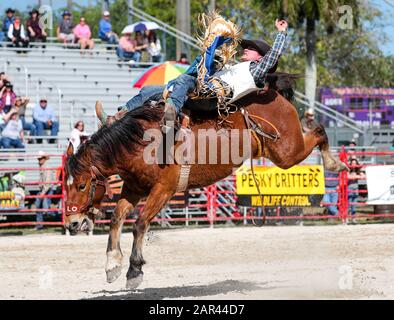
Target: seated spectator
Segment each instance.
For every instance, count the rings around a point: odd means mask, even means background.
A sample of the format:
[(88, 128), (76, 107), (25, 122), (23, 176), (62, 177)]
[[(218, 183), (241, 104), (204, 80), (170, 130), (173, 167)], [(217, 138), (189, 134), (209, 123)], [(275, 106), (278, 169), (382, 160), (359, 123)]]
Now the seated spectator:
[(136, 42), (132, 39), (131, 38), (131, 33), (126, 33), (120, 38), (119, 43), (119, 45), (117, 49), (117, 54), (120, 59), (128, 61), (131, 60), (135, 62), (139, 62), (140, 60), (141, 55), (137, 50), (136, 46)]
[(0, 111), (0, 133), (1, 133), (7, 124), (11, 117), (11, 116), (16, 110), (13, 109), (13, 108), (7, 113), (3, 112), (5, 111)]
[[(33, 110), (33, 123), (36, 128), (36, 136), (44, 136), (44, 130), (51, 130), (51, 136), (57, 136), (59, 128), (59, 124), (56, 120), (54, 109), (50, 106), (47, 105), (47, 98), (43, 96), (40, 100), (39, 105), (36, 105)], [(53, 143), (56, 141), (52, 138), (48, 143)], [(37, 143), (42, 143), (42, 139), (37, 139)]]
[(19, 118), (18, 113), (14, 111), (12, 114), (10, 119), (2, 132), (1, 141), (1, 146), (6, 149), (13, 148), (24, 148), (23, 142), (24, 138), (23, 126), (21, 121)]
[(189, 65), (190, 63), (188, 59), (187, 58), (187, 54), (185, 53), (181, 53), (180, 58), (177, 62), (177, 63), (182, 64)]
[[(24, 26), (21, 22), (21, 18), (17, 15), (13, 24), (10, 24), (8, 31), (8, 38), (11, 39), (13, 46), (18, 48), (21, 47), (27, 48), (29, 43), (29, 40), (25, 32)], [(22, 53), (27, 51), (17, 51), (17, 53)]]
[(103, 14), (103, 18), (100, 20), (99, 25), (99, 35), (98, 35), (101, 40), (108, 43), (109, 44), (118, 44), (119, 38), (117, 34), (112, 31), (112, 26), (109, 20), (110, 20), (110, 15), (109, 11), (104, 11)]
[(14, 23), (15, 19), (14, 15), (15, 11), (14, 9), (8, 8), (6, 11), (6, 16), (3, 21), (2, 30), (2, 32), (0, 32), (0, 41), (5, 41), (9, 40), (10, 42), (10, 39), (8, 39), (8, 32), (10, 25)]
[(75, 125), (73, 130), (71, 132), (69, 141), (73, 144), (74, 153), (78, 152), (77, 151), (78, 146), (85, 141), (86, 141), (89, 135), (84, 130), (84, 122), (82, 121), (78, 121)]
[(29, 130), (30, 132), (30, 136), (34, 136), (36, 132), (36, 128), (34, 124), (26, 122), (25, 117), (26, 107), (29, 102), (29, 98), (27, 97), (23, 97), (17, 96), (14, 105), (13, 110), (17, 111), (19, 115), (20, 120), (22, 121), (23, 129), (25, 130)]
[(86, 48), (93, 49), (94, 45), (94, 42), (92, 38), (91, 40), (91, 32), (90, 28), (86, 23), (85, 17), (81, 17), (80, 19), (80, 23), (75, 27), (73, 31), (77, 42), (80, 44), (81, 52), (83, 54)]
[(46, 39), (47, 35), (45, 31), (40, 25), (39, 21), (40, 17), (39, 12), (37, 9), (33, 9), (29, 14), (30, 14), (30, 18), (28, 20), (26, 25), (27, 27), (28, 36), (29, 36), (31, 42), (46, 42)]
[(13, 91), (13, 85), (9, 82), (7, 82), (3, 87), (0, 92), (0, 111), (5, 111), (3, 112), (8, 113), (13, 106), (16, 98), (16, 94)]
[(7, 82), (10, 82), (8, 77), (4, 72), (0, 72), (0, 90), (4, 87)]
[(138, 31), (135, 32), (135, 36), (136, 50), (140, 53), (141, 59), (140, 57), (140, 61), (147, 62), (149, 61), (149, 56), (147, 51), (148, 45), (148, 41), (144, 34), (142, 32)]
[(62, 19), (59, 24), (56, 31), (58, 40), (64, 43), (65, 44), (70, 43), (74, 43), (75, 41), (75, 37), (73, 33), (73, 30), (74, 26), (71, 19), (71, 13), (68, 11), (64, 11), (62, 15)]
[(153, 62), (160, 62), (162, 61), (161, 48), (160, 40), (158, 39), (154, 30), (149, 30), (147, 34), (148, 45), (147, 50), (150, 55), (152, 63)]

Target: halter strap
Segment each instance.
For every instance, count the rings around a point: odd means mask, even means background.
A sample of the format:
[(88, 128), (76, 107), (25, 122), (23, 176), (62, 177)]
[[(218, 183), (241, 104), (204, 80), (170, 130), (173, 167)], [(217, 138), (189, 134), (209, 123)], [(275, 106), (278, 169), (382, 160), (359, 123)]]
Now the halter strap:
[(93, 201), (97, 186), (104, 186), (106, 193), (111, 200), (113, 196), (112, 190), (109, 185), (108, 180), (99, 170), (96, 166), (91, 166), (90, 168), (91, 174), (89, 194), (88, 198), (84, 204), (80, 206), (81, 205), (67, 201), (65, 203), (66, 208), (65, 209), (65, 215), (68, 216), (76, 214), (80, 212), (84, 212), (86, 210), (94, 215), (98, 215), (102, 213), (97, 209), (93, 207)]

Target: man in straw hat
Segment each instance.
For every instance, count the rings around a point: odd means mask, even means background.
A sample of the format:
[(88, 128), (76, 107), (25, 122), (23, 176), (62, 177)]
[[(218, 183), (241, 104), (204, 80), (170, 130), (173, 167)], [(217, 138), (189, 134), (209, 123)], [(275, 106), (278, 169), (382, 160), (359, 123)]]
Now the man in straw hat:
[[(233, 94), (232, 101), (249, 92), (250, 89), (254, 90), (264, 87), (266, 75), (271, 72), (275, 72), (278, 62), (280, 56), (283, 52), (286, 40), (286, 32), (288, 25), (285, 20), (277, 21), (275, 23), (278, 33), (271, 48), (266, 42), (258, 40), (242, 40), (240, 44), (244, 51), (241, 60), (243, 61), (233, 66), (235, 68), (228, 71), (224, 80), (233, 90)], [(188, 93), (194, 90), (197, 84), (197, 67), (201, 60), (201, 56), (198, 56), (187, 71), (174, 80), (171, 84), (172, 90), (170, 98), (166, 100), (165, 115), (166, 123), (172, 124), (183, 106), (188, 97)], [(148, 101), (160, 100), (166, 86), (146, 86), (124, 106), (120, 107), (120, 112), (114, 117), (107, 117), (107, 114), (101, 109), (96, 111), (102, 123), (109, 123), (123, 116), (124, 112), (129, 111), (141, 106)], [(215, 70), (211, 70), (212, 76), (217, 77), (222, 76), (221, 71), (215, 73)], [(238, 86), (242, 77), (242, 86)]]
[[(39, 183), (40, 181), (39, 190), (37, 196), (41, 196), (37, 198), (35, 203), (36, 209), (49, 209), (51, 204), (51, 198), (45, 198), (45, 196), (52, 195), (53, 191), (52, 185), (49, 183), (53, 181), (51, 170), (45, 170), (47, 167), (46, 163), (50, 159), (49, 155), (45, 152), (41, 150), (38, 154), (37, 158), (39, 166)], [(36, 212), (36, 220), (38, 224), (36, 226), (36, 230), (43, 229), (43, 225), (39, 223), (43, 221), (43, 214), (47, 214), (47, 212), (44, 212)]]
[(303, 132), (306, 133), (311, 131), (318, 126), (318, 122), (316, 121), (315, 120), (315, 113), (313, 108), (309, 108), (305, 111), (304, 116), (301, 120), (301, 124)]

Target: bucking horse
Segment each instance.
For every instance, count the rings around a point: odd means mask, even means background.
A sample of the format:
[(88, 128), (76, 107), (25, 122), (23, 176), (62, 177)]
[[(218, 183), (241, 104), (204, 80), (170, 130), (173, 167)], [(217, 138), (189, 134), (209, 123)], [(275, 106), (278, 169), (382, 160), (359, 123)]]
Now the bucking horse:
[[(174, 156), (174, 161), (156, 161), (161, 150), (165, 155), (170, 154), (167, 146), (163, 147), (166, 133), (156, 148), (152, 146), (155, 132), (161, 133), (161, 121), (163, 117), (164, 102), (160, 102), (148, 104), (129, 112), (111, 125), (104, 125), (74, 152), (72, 144), (68, 146), (65, 167), (64, 187), (66, 192), (66, 211), (65, 226), (73, 235), (90, 225), (100, 213), (100, 203), (108, 191), (107, 177), (118, 174), (124, 182), (120, 198), (112, 215), (107, 248), (107, 260), (105, 269), (108, 282), (113, 282), (121, 275), (122, 255), (120, 244), (121, 230), (126, 217), (141, 199), (146, 199), (146, 204), (136, 220), (132, 230), (134, 236), (129, 268), (127, 274), (127, 288), (135, 288), (141, 283), (143, 275), (142, 267), (145, 263), (142, 253), (143, 240), (151, 221), (177, 191), (181, 191), (208, 186), (232, 174), (246, 159), (263, 157), (269, 159), (277, 166), (283, 169), (290, 168), (307, 158), (314, 148), (318, 147), (321, 152), (325, 169), (338, 172), (348, 168), (332, 155), (329, 149), (329, 142), (324, 128), (320, 125), (310, 132), (303, 134), (296, 109), (291, 102), (271, 86), (268, 90), (252, 92), (234, 103), (235, 109), (223, 118), (214, 113), (190, 112), (189, 129), (180, 128), (176, 133), (184, 133), (173, 145), (173, 151), (183, 150)], [(185, 142), (189, 136), (198, 136), (199, 132), (210, 132), (207, 139), (198, 139), (198, 143)], [(190, 99), (190, 105), (204, 102)], [(234, 131), (248, 133), (234, 135)], [(235, 160), (228, 154), (236, 154)], [(187, 153), (186, 161), (181, 157)], [(210, 161), (213, 152), (214, 162)], [(189, 148), (191, 152), (183, 152)]]

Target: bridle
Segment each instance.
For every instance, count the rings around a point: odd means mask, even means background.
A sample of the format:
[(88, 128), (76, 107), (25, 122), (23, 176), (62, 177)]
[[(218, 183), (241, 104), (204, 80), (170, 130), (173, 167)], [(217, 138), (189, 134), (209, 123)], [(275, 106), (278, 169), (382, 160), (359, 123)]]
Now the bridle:
[(90, 170), (91, 173), (89, 195), (85, 203), (81, 205), (68, 201), (65, 202), (65, 215), (69, 216), (81, 213), (86, 213), (91, 214), (98, 217), (102, 216), (102, 212), (93, 206), (94, 197), (95, 195), (97, 186), (105, 187), (105, 192), (107, 193), (109, 198), (112, 199), (113, 194), (108, 182), (108, 179), (99, 171), (97, 167), (91, 165)]

